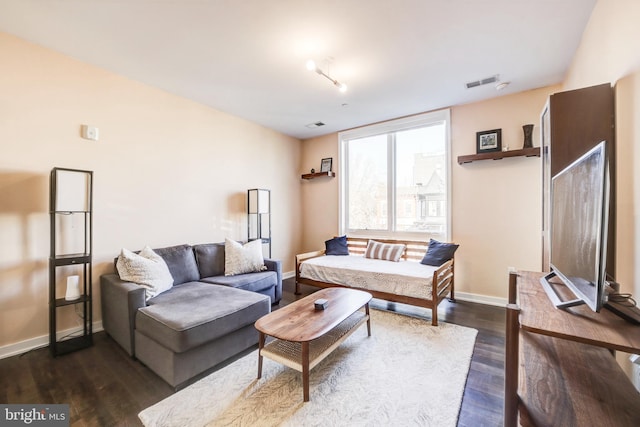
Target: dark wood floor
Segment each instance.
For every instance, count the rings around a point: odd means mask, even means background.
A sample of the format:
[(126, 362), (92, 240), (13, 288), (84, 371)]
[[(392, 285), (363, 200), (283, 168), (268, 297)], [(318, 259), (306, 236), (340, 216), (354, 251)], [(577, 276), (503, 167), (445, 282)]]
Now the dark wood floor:
[[(140, 411), (172, 394), (172, 388), (139, 362), (131, 358), (104, 332), (94, 334), (94, 347), (56, 358), (51, 357), (47, 348), (35, 350), (22, 355), (0, 360), (0, 403), (70, 403), (72, 426), (140, 426), (137, 415)], [(446, 301), (439, 306), (439, 317), (441, 321), (472, 327), (479, 331), (463, 399), (458, 426), (502, 426), (504, 372), (504, 345), (505, 309), (466, 302), (451, 303)], [(430, 319), (430, 310), (373, 300), (372, 307), (391, 310), (414, 316)], [(281, 307), (298, 298), (293, 293), (294, 279), (286, 279), (283, 284), (284, 292)], [(302, 286), (303, 295), (312, 292), (314, 288)]]

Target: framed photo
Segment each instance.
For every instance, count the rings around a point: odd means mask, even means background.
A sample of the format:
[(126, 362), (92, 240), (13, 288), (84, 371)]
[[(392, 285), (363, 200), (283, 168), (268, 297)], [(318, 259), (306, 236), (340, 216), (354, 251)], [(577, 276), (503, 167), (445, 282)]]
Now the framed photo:
[(493, 129), (495, 130), (482, 131), (476, 133), (477, 154), (500, 151), (502, 150), (501, 137), (501, 129)]
[(332, 158), (323, 158), (321, 162), (321, 172), (330, 172), (332, 169)]

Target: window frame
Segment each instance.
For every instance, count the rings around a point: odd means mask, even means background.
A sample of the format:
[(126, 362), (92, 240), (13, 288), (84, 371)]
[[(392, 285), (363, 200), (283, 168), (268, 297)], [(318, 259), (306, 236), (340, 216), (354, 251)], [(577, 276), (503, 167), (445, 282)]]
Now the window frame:
[(395, 153), (392, 148), (392, 144), (388, 144), (387, 166), (388, 170), (387, 195), (387, 211), (391, 213), (388, 217), (390, 221), (387, 230), (348, 230), (348, 214), (347, 210), (348, 202), (348, 160), (347, 146), (349, 140), (357, 139), (390, 133), (424, 127), (438, 123), (445, 122), (445, 128), (446, 202), (447, 200), (445, 235), (442, 240), (450, 241), (452, 226), (452, 188), (451, 139), (450, 108), (435, 111), (388, 121), (349, 130), (338, 133), (339, 155), (338, 164), (339, 176), (339, 231), (341, 235), (347, 234), (351, 236), (424, 240), (426, 232), (405, 232), (395, 230), (396, 216)]

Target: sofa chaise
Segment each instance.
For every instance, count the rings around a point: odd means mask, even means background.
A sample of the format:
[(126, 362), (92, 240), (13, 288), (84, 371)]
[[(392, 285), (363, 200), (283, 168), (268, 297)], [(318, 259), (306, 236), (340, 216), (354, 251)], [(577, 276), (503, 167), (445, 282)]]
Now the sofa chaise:
[(254, 327), (255, 321), (271, 311), (271, 306), (279, 302), (282, 295), (282, 269), (280, 261), (264, 259), (266, 270), (225, 277), (225, 243), (211, 243), (207, 244), (173, 246), (153, 250), (165, 261), (174, 281), (170, 289), (146, 301), (145, 287), (121, 279), (117, 273), (101, 275), (101, 305), (104, 330), (130, 355), (142, 362), (169, 384), (176, 388), (188, 380), (257, 343), (258, 334)]

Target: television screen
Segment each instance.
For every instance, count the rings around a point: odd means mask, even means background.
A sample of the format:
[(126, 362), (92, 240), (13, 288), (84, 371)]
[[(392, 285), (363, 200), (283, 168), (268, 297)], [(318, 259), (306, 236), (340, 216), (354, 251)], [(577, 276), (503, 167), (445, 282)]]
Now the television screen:
[(570, 306), (585, 302), (593, 311), (599, 311), (602, 306), (604, 297), (609, 200), (609, 182), (606, 144), (604, 140), (551, 179), (551, 198), (550, 251), (552, 271), (571, 289), (578, 299), (564, 304)]

